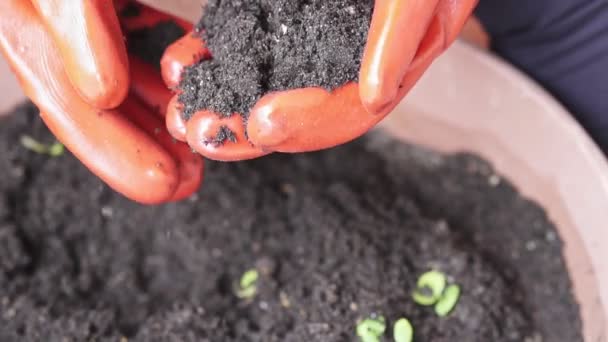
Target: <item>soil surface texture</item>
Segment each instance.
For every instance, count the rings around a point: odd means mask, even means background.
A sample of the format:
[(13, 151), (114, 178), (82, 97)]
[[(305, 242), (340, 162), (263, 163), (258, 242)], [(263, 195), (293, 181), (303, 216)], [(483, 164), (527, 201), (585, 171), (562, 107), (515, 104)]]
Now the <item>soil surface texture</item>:
[(247, 117), (250, 110), (261, 97), (269, 92), (306, 87), (321, 87), (330, 90), (352, 81), (357, 81), (362, 56), (370, 23), (374, 0), (245, 0), (233, 1), (209, 0), (197, 28), (197, 33), (206, 44), (213, 57), (186, 69), (179, 87), (183, 92), (179, 99), (184, 105), (184, 118), (189, 119), (196, 111), (206, 109), (228, 116), (239, 113)]
[[(300, 155), (273, 155), (257, 160), (235, 163), (208, 162), (203, 189), (187, 201), (149, 208), (130, 202), (105, 186), (68, 153), (54, 158), (27, 150), (18, 141), (24, 133), (46, 143), (54, 141), (31, 104), (25, 104), (0, 123), (0, 278), (0, 341), (161, 341), (318, 342), (355, 341), (355, 322), (376, 313), (385, 316), (390, 327), (397, 318), (408, 317), (415, 328), (415, 341), (517, 341), (582, 342), (580, 321), (561, 253), (562, 243), (542, 209), (521, 196), (485, 162), (467, 154), (446, 156), (394, 141), (377, 133), (332, 150)], [(460, 300), (448, 318), (438, 318), (431, 308), (415, 305), (410, 295), (419, 274), (434, 268), (444, 272), (463, 289)], [(254, 298), (237, 298), (233, 287), (243, 273), (253, 267), (260, 273)], [(390, 330), (384, 341), (392, 341)]]

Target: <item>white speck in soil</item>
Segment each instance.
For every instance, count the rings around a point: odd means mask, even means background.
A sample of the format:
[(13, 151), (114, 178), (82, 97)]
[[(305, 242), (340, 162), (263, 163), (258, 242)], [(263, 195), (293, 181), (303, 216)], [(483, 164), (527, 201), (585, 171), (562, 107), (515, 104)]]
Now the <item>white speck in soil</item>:
[(295, 191), (295, 189), (293, 185), (288, 183), (283, 183), (281, 186), (281, 191), (286, 194), (293, 194)]
[(317, 334), (325, 332), (329, 330), (329, 325), (325, 323), (311, 323), (309, 324), (308, 325), (308, 329), (311, 334)]
[(537, 243), (535, 241), (531, 240), (526, 242), (526, 248), (528, 251), (532, 251), (536, 250), (537, 246)]
[(499, 176), (495, 174), (492, 174), (488, 179), (488, 183), (493, 187), (495, 187), (499, 185), (501, 180)]
[(15, 177), (20, 177), (24, 175), (24, 168), (20, 166), (19, 167), (15, 167), (11, 169), (11, 174)]
[(110, 207), (105, 206), (101, 208), (101, 215), (106, 218), (111, 218), (113, 215), (113, 209)]
[(288, 297), (285, 293), (281, 291), (279, 294), (280, 301), (281, 305), (285, 308), (289, 308), (291, 305), (291, 304)]
[(530, 337), (526, 337), (524, 340), (524, 342), (542, 342), (543, 340), (542, 336), (538, 333), (535, 333), (534, 335)]
[(556, 232), (551, 231), (547, 231), (545, 235), (545, 239), (550, 242), (556, 241), (557, 237), (555, 233)]
[(436, 226), (438, 234), (439, 233), (447, 233), (448, 231), (448, 225), (446, 221), (444, 220), (440, 220), (437, 224)]
[(516, 340), (520, 340), (521, 338), (520, 334), (516, 331), (512, 331), (509, 335), (510, 339), (515, 341)]
[(5, 314), (5, 317), (8, 318), (12, 318), (16, 315), (16, 311), (12, 308), (10, 310), (9, 308)]
[(269, 308), (269, 306), (267, 302), (263, 301), (262, 300), (259, 304), (259, 308), (264, 311), (267, 311)]

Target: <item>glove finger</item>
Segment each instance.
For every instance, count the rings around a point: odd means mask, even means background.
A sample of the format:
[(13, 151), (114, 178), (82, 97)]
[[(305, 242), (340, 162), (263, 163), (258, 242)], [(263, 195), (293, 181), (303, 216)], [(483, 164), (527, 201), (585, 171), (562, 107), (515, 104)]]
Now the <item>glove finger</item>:
[(94, 173), (114, 189), (129, 198), (142, 203), (159, 203), (169, 200), (175, 192), (179, 179), (176, 165), (172, 157), (148, 135), (126, 119), (116, 110), (99, 110), (92, 107), (82, 100), (72, 86), (63, 68), (61, 59), (51, 38), (30, 2), (21, 0), (1, 0), (0, 5), (0, 13), (10, 13), (10, 16), (2, 16), (0, 20), (0, 48), (15, 71), (26, 94), (41, 109), (41, 116), (49, 128), (62, 143)]
[(178, 201), (187, 197), (198, 190), (202, 182), (203, 176), (203, 161), (201, 157), (197, 155), (185, 144), (176, 142), (167, 131), (163, 122), (141, 103), (133, 97), (129, 97), (120, 107), (122, 113), (144, 131), (148, 133), (156, 141), (164, 147), (176, 160), (179, 176), (179, 183), (170, 201)]
[(444, 51), (446, 38), (442, 18), (437, 15), (432, 21), (426, 34), (421, 42), (418, 50), (405, 75), (399, 84), (397, 93), (393, 101), (387, 104), (378, 114), (383, 117), (390, 114), (412, 88), (439, 55)]
[(420, 44), (413, 60), (410, 64), (405, 75), (399, 85), (396, 95), (393, 100), (384, 105), (376, 114), (384, 116), (392, 111), (400, 102), (414, 85), (413, 80), (417, 81), (430, 66), (434, 60), (455, 41), (475, 6), (478, 0), (464, 0), (460, 1), (446, 0), (442, 0), (437, 7), (437, 12), (427, 30), (425, 35)]
[(71, 82), (78, 91), (85, 101), (96, 107), (105, 109), (114, 108), (120, 104), (127, 95), (129, 80), (127, 55), (121, 31), (112, 1), (104, 0), (31, 0), (54, 40), (62, 58), (63, 64)]
[(167, 113), (165, 119), (168, 132), (177, 140), (183, 142), (187, 142), (187, 130), (186, 123), (182, 116), (183, 106), (179, 101), (179, 95), (174, 95), (171, 99), (167, 107)]
[(209, 111), (199, 111), (192, 116), (186, 123), (186, 138), (189, 145), (196, 151), (205, 157), (213, 160), (222, 161), (236, 161), (252, 159), (268, 154), (268, 152), (254, 146), (249, 142), (245, 133), (245, 126), (242, 116), (237, 114), (227, 117), (221, 117), (217, 114)]
[[(400, 83), (397, 98), (402, 99), (415, 85), (434, 61), (444, 49), (445, 35), (445, 31), (443, 28), (441, 17), (435, 17), (430, 26), (426, 36), (422, 41), (419, 49), (406, 74)], [(387, 113), (393, 110), (400, 102), (397, 100), (392, 103), (390, 107), (387, 108)]]
[(165, 85), (158, 71), (150, 65), (131, 55), (129, 58), (131, 78), (131, 92), (150, 108), (153, 108), (155, 113), (164, 118), (167, 110), (167, 106), (171, 99), (172, 95)]
[(171, 98), (171, 93), (164, 85), (159, 73), (150, 65), (143, 62), (131, 55), (130, 60), (132, 78), (132, 96), (127, 99), (121, 107), (131, 120), (150, 135), (174, 156), (179, 171), (180, 181), (172, 200), (177, 201), (189, 196), (199, 188), (203, 177), (203, 159), (194, 153), (188, 145), (176, 141), (167, 130), (162, 120)]
[(480, 0), (441, 0), (437, 12), (445, 32), (445, 43), (443, 48), (446, 49), (455, 41), (460, 34), (464, 26)]
[(176, 88), (180, 82), (182, 73), (186, 67), (195, 64), (201, 60), (211, 58), (211, 54), (199, 37), (197, 37), (195, 32), (190, 32), (168, 47), (161, 60), (161, 74), (166, 85), (170, 88)]
[(357, 83), (350, 83), (331, 92), (318, 88), (306, 88), (268, 94), (260, 99), (251, 112), (247, 122), (247, 131), (249, 139), (254, 145), (264, 149), (279, 152), (300, 152), (313, 151), (333, 147), (350, 141), (362, 135), (379, 122), (383, 117), (376, 115), (370, 115), (366, 110), (360, 100)]
[(398, 87), (416, 53), (420, 44), (435, 13), (439, 0), (376, 0), (367, 42), (363, 56), (360, 74), (360, 94), (363, 104), (370, 113), (378, 114), (386, 111), (385, 107), (391, 104), (397, 96)]

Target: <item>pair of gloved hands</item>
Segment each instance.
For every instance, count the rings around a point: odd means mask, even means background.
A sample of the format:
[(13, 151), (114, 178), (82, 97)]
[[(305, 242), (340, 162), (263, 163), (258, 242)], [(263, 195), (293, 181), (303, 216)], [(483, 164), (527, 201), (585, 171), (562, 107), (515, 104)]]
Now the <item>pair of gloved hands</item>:
[[(317, 88), (296, 89), (266, 95), (253, 107), (246, 126), (239, 114), (226, 119), (205, 111), (197, 113), (187, 122), (182, 121), (178, 99), (168, 90), (178, 84), (183, 68), (209, 56), (201, 42), (188, 34), (168, 48), (162, 60), (162, 78), (153, 67), (127, 54), (123, 34), (170, 18), (189, 32), (193, 25), (141, 5), (138, 16), (119, 17), (116, 13), (131, 1), (124, 0), (0, 0), (0, 49), (16, 74), (26, 94), (40, 109), (42, 119), (61, 142), (93, 172), (118, 192), (140, 203), (154, 204), (183, 199), (198, 189), (203, 178), (203, 161), (190, 148), (211, 159), (231, 161), (253, 158), (272, 152), (305, 152), (332, 147), (361, 136), (375, 125), (394, 108), (419, 79), (435, 58), (453, 43), (478, 0), (377, 0), (363, 58), (359, 83), (347, 84), (331, 93)], [(228, 126), (236, 135), (236, 141), (217, 146), (202, 143), (215, 135), (220, 126)]]

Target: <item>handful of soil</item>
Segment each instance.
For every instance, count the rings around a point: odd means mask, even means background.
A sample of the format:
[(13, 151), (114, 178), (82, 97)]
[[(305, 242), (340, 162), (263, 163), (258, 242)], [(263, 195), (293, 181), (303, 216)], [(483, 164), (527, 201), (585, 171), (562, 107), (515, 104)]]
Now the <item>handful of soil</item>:
[(179, 87), (182, 92), (179, 99), (184, 106), (184, 119), (188, 119), (198, 110), (207, 109), (226, 116), (239, 113), (247, 117), (252, 106), (264, 95), (269, 92), (306, 87), (321, 87), (330, 90), (352, 81), (357, 81), (363, 52), (371, 19), (374, 0), (245, 0), (233, 1), (209, 0), (195, 33), (205, 42), (213, 57), (186, 69)]

